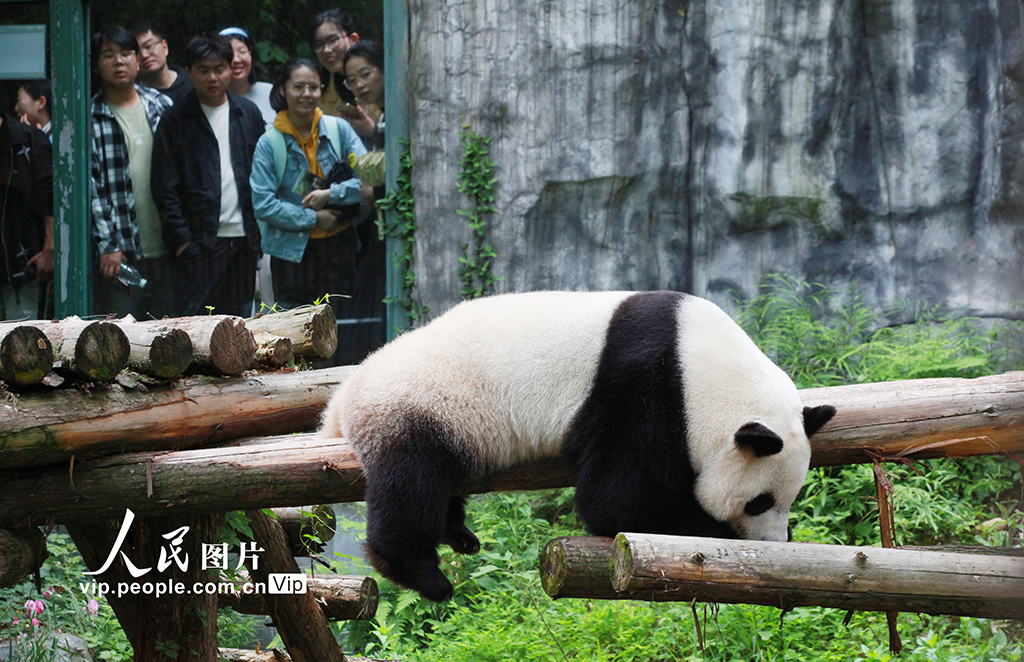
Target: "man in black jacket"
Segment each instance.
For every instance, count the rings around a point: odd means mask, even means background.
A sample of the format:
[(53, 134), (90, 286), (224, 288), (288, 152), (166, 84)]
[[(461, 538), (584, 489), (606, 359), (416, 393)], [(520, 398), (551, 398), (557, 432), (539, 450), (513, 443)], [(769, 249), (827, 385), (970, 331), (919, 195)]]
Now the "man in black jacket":
[(179, 315), (203, 314), (212, 307), (214, 314), (251, 315), (256, 265), (260, 250), (260, 237), (252, 205), (249, 181), (255, 144), (266, 128), (258, 106), (229, 92), (232, 47), (226, 38), (218, 36), (193, 37), (185, 49), (184, 59), (194, 90), (171, 108), (163, 118), (156, 134), (152, 168), (152, 191), (161, 218), (164, 243), (175, 258), (175, 297)]
[(35, 318), (52, 315), (52, 310), (46, 310), (46, 285), (53, 275), (52, 156), (50, 142), (40, 130), (21, 123), (5, 112), (10, 106), (5, 94), (0, 91), (0, 293), (0, 320)]

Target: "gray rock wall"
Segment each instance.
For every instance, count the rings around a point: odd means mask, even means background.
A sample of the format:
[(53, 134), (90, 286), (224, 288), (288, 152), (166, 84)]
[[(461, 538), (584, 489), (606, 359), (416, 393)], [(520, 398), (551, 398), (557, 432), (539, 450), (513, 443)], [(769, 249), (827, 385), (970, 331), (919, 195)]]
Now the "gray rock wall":
[(497, 289), (680, 289), (726, 301), (731, 290), (753, 296), (763, 273), (782, 271), (812, 282), (855, 283), (869, 300), (884, 306), (900, 299), (947, 305), (983, 315), (1021, 318), (1024, 295), (1022, 117), (1021, 3), (1017, 0), (846, 0), (540, 1), (480, 0), (469, 2), (411, 0), (411, 122), (417, 207), (419, 298), (438, 314), (459, 299), (458, 253), (471, 234), (455, 211), (471, 204), (457, 189), (462, 123), (492, 138), (498, 213), (491, 218), (490, 239), (498, 255), (494, 272), (505, 278)]

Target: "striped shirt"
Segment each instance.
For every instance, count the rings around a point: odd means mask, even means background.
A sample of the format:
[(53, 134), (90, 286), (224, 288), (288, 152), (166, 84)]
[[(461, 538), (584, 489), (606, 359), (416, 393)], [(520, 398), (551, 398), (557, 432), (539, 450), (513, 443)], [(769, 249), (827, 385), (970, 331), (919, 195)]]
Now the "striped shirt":
[[(132, 186), (127, 143), (120, 125), (108, 106), (101, 90), (93, 99), (91, 113), (92, 135), (91, 167), (92, 193), (91, 211), (92, 219), (92, 232), (99, 255), (120, 251), (133, 260), (143, 257), (141, 240), (135, 210), (135, 200)], [(152, 131), (156, 131), (161, 116), (172, 104), (170, 98), (150, 88), (135, 85)]]

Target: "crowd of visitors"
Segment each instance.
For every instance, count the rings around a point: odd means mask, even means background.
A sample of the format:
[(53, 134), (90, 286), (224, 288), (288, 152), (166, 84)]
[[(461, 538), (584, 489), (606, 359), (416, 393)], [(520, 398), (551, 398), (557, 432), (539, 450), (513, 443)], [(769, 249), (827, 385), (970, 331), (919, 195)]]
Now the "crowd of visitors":
[[(91, 101), (91, 233), (94, 249), (93, 312), (146, 319), (207, 313), (252, 316), (257, 300), (280, 311), (329, 298), (338, 318), (342, 360), (357, 360), (384, 341), (384, 248), (373, 221), (383, 188), (361, 182), (349, 162), (371, 150), (383, 151), (383, 51), (378, 43), (361, 41), (350, 17), (331, 9), (314, 17), (308, 37), (317, 61), (294, 57), (269, 81), (250, 32), (237, 25), (194, 37), (178, 53), (182, 67), (170, 64), (171, 49), (160, 27), (147, 22), (101, 29), (92, 36), (90, 53), (94, 79), (100, 88)], [(0, 180), (9, 190), (3, 201), (0, 254), (0, 314), (4, 320), (52, 316), (53, 232), (50, 82), (24, 81), (15, 100), (0, 99)], [(134, 271), (147, 281), (141, 287)]]

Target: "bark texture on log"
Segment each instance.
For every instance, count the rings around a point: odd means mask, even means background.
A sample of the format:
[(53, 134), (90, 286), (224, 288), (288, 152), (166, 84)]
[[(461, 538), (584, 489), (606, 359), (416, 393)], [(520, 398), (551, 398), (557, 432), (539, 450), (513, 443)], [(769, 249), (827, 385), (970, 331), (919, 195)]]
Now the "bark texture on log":
[(295, 356), (316, 360), (331, 358), (337, 347), (337, 322), (332, 308), (326, 304), (315, 306), (305, 306), (290, 310), (248, 319), (246, 324), (254, 333), (258, 330), (290, 339)]
[(51, 343), (42, 330), (37, 327), (23, 324), (0, 324), (0, 379), (14, 386), (27, 386), (39, 384), (53, 368), (54, 356)]
[(290, 338), (280, 336), (261, 330), (253, 330), (253, 337), (256, 344), (255, 359), (259, 364), (271, 369), (275, 369), (285, 366), (294, 360), (294, 352), (292, 348), (292, 342)]
[[(216, 541), (221, 516), (217, 515), (182, 516), (134, 519), (120, 550), (139, 569), (151, 568), (150, 572), (138, 577), (133, 576), (120, 554), (107, 571), (93, 577), (99, 582), (107, 582), (115, 593), (106, 596), (133, 649), (135, 662), (167, 662), (184, 659), (200, 662), (214, 662), (217, 658), (217, 594), (193, 594), (191, 588), (195, 583), (218, 582), (216, 571), (202, 570), (202, 543)], [(123, 508), (116, 521), (69, 525), (68, 530), (90, 571), (98, 571), (105, 563), (115, 544), (126, 515)], [(169, 581), (187, 586), (183, 595), (167, 594), (157, 598), (153, 595), (125, 593), (119, 597), (116, 592), (119, 584), (165, 583)], [(164, 536), (185, 526), (189, 528), (180, 541), (180, 559), (189, 558), (183, 571), (173, 560), (163, 572), (158, 570), (161, 552), (170, 543)]]
[(129, 367), (138, 372), (161, 378), (173, 378), (182, 375), (191, 363), (193, 358), (193, 351), (191, 338), (185, 330), (169, 326), (163, 326), (152, 323), (140, 324), (130, 316), (120, 320), (113, 321), (125, 334), (130, 344)]
[(1024, 372), (1010, 372), (1004, 374), (972, 379), (949, 378), (912, 380), (801, 390), (801, 399), (806, 406), (830, 403), (837, 407), (837, 414), (812, 441), (812, 466), (830, 466), (872, 462), (877, 456), (890, 458), (901, 455), (917, 459), (1023, 452), (1024, 445)]
[(56, 368), (88, 381), (110, 381), (127, 366), (130, 354), (130, 343), (122, 330), (115, 324), (103, 321), (89, 321), (72, 317), (61, 321), (30, 321), (24, 323), (35, 326), (44, 332), (52, 345)]
[(612, 555), (613, 539), (603, 537), (564, 537), (554, 539), (548, 542), (540, 558), (540, 578), (543, 589), (551, 598), (562, 598), (623, 599), (611, 586), (610, 565)]
[(346, 366), (314, 371), (277, 373), (247, 378), (188, 377), (171, 384), (152, 386), (146, 391), (128, 391), (117, 385), (95, 387), (88, 392), (78, 389), (62, 389), (19, 398), (15, 405), (0, 409), (0, 467), (6, 469), (66, 461), (70, 459), (135, 451), (182, 448), (255, 434), (282, 434), (316, 428), (321, 411), (335, 390), (356, 368)]
[[(311, 576), (307, 575), (307, 589), (321, 609), (328, 621), (370, 620), (374, 617), (379, 601), (379, 591), (376, 581), (370, 577), (354, 575), (323, 575)], [(271, 611), (264, 599), (264, 595), (246, 594), (240, 591), (238, 595), (220, 594), (219, 604), (221, 608), (229, 607), (240, 613), (259, 615), (270, 615)]]
[(243, 319), (239, 317), (223, 315), (208, 315), (140, 322), (140, 324), (165, 326), (182, 329), (190, 336), (193, 347), (193, 359), (188, 371), (196, 373), (229, 376), (240, 374), (251, 366), (256, 350), (256, 344)]
[[(345, 658), (318, 603), (310, 592), (304, 594), (286, 595), (267, 594), (262, 597), (291, 658), (297, 662), (344, 662)], [(251, 578), (270, 586), (270, 573), (299, 573), (299, 568), (289, 550), (284, 532), (277, 520), (260, 510), (248, 510), (248, 515), (254, 539), (264, 550), (259, 556), (259, 563), (247, 562)]]
[(612, 585), (616, 590), (650, 594), (664, 600), (757, 604), (789, 609), (801, 606), (817, 606), (860, 611), (895, 611), (977, 617), (1024, 619), (1024, 563), (1018, 558), (833, 545), (716, 539), (622, 533), (616, 536), (613, 553)]
[(13, 586), (40, 567), (48, 555), (45, 537), (40, 529), (34, 525), (25, 528), (13, 530), (0, 529), (0, 588), (7, 588)]

